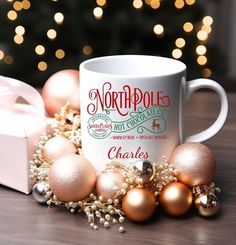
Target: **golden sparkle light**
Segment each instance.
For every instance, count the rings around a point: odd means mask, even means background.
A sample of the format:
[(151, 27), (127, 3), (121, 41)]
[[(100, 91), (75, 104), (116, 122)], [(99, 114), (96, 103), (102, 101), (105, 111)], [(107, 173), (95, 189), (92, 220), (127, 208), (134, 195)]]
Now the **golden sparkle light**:
[(185, 4), (183, 0), (176, 0), (175, 2), (175, 6), (178, 10), (179, 9), (183, 8)]
[(1, 49), (0, 52), (0, 60), (2, 60), (3, 59), (5, 55), (3, 51)]
[(154, 33), (157, 35), (163, 35), (164, 31), (164, 27), (160, 24), (156, 24), (153, 29)]
[(207, 62), (207, 57), (202, 55), (197, 58), (197, 63), (200, 65), (205, 65)]
[(23, 0), (22, 3), (22, 5), (23, 9), (28, 10), (31, 6), (31, 5), (30, 1), (26, 0)]
[(158, 9), (160, 6), (160, 1), (158, 0), (151, 0), (150, 3), (151, 8), (156, 9)]
[(106, 4), (106, 0), (96, 0), (97, 5), (102, 6), (104, 6)]
[(41, 71), (45, 71), (47, 68), (47, 63), (43, 61), (42, 61), (38, 63), (38, 69)]
[(175, 42), (176, 46), (179, 48), (183, 48), (184, 47), (186, 43), (184, 39), (182, 38), (177, 38)]
[(18, 11), (22, 10), (23, 6), (21, 2), (19, 1), (15, 1), (13, 5), (13, 8), (17, 11)]
[(48, 38), (52, 40), (56, 38), (57, 34), (57, 32), (53, 29), (49, 29), (47, 32), (47, 34)]
[(185, 24), (184, 22), (183, 28), (185, 32), (191, 32), (193, 29), (193, 24), (190, 22), (186, 22)]
[(95, 7), (93, 11), (93, 13), (96, 19), (99, 20), (102, 18), (103, 14), (103, 9), (100, 7)]
[(14, 38), (14, 42), (17, 44), (22, 44), (24, 40), (23, 36), (19, 35), (15, 35)]
[(206, 41), (208, 39), (208, 35), (205, 31), (201, 30), (197, 33), (197, 38), (202, 41)]
[(177, 59), (181, 58), (182, 54), (182, 51), (179, 49), (174, 49), (172, 52), (172, 56), (176, 59)]
[(41, 55), (43, 55), (45, 52), (45, 47), (42, 45), (37, 45), (35, 48), (35, 50), (36, 54)]
[(93, 51), (92, 47), (89, 45), (87, 45), (83, 47), (83, 53), (86, 55), (91, 55)]
[(55, 12), (54, 19), (57, 24), (62, 24), (64, 20), (64, 16), (61, 12), (57, 12), (56, 14)]
[(25, 34), (25, 28), (22, 26), (20, 25), (15, 28), (15, 32), (16, 34), (21, 36)]
[(199, 45), (198, 47), (197, 45), (196, 52), (198, 55), (205, 55), (207, 51), (206, 47), (203, 45)]
[(17, 16), (17, 12), (13, 10), (9, 10), (11, 11), (8, 11), (7, 15), (8, 19), (14, 21), (12, 20), (16, 20)]
[(194, 0), (185, 0), (185, 1), (187, 5), (191, 5), (195, 4), (196, 1)]
[(213, 18), (210, 16), (205, 16), (203, 19), (203, 24), (207, 26), (209, 26), (213, 24)]
[(212, 73), (211, 69), (207, 68), (204, 68), (202, 71), (202, 73), (203, 77), (208, 78), (210, 77)]
[(8, 55), (6, 57), (5, 55), (4, 62), (9, 65), (10, 65), (14, 62), (14, 58), (12, 56)]
[(57, 51), (56, 49), (55, 56), (59, 59), (63, 59), (65, 57), (65, 53), (63, 49), (58, 49)]
[(133, 7), (137, 9), (140, 9), (143, 5), (143, 1), (141, 0), (133, 0)]
[(211, 26), (203, 25), (202, 24), (201, 30), (206, 32), (207, 34), (211, 33), (212, 29)]

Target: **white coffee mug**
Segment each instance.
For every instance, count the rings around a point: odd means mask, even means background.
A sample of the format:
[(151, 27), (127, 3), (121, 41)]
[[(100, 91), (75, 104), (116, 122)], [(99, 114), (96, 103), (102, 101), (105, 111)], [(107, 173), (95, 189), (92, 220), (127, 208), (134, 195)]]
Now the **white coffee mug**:
[[(180, 143), (189, 141), (196, 142), (201, 142), (208, 139), (217, 133), (222, 127), (226, 119), (228, 111), (228, 103), (226, 94), (223, 88), (217, 83), (211, 80), (202, 78), (186, 82), (186, 68), (185, 64), (179, 61), (172, 59), (160, 57), (139, 55), (122, 55), (118, 56), (110, 56), (91, 59), (84, 62), (80, 66), (80, 80), (81, 116), (82, 142), (82, 151), (85, 157), (89, 159), (95, 167), (97, 171), (103, 170), (108, 162), (117, 161), (128, 164), (138, 159), (148, 159), (153, 162), (159, 161), (163, 155), (169, 157), (173, 151)], [(221, 108), (220, 113), (214, 124), (202, 132), (188, 137), (183, 137), (183, 106), (186, 100), (188, 100), (193, 92), (202, 88), (208, 88), (212, 89), (218, 93), (221, 101)]]

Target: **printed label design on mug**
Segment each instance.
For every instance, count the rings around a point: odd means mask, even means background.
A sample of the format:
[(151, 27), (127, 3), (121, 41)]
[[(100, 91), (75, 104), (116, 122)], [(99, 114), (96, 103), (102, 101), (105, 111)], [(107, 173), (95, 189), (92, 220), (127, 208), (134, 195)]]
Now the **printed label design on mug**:
[[(167, 112), (171, 102), (170, 96), (164, 94), (163, 91), (145, 91), (138, 88), (125, 85), (119, 90), (113, 88), (110, 82), (105, 82), (100, 90), (96, 88), (90, 90), (88, 96), (91, 102), (87, 106), (87, 113), (92, 116), (89, 118), (87, 128), (90, 135), (97, 139), (104, 139), (108, 137), (115, 139), (133, 139), (139, 136), (139, 139), (151, 139), (152, 134), (156, 140), (155, 135), (161, 135), (166, 129), (167, 125), (166, 118)], [(118, 114), (119, 120), (115, 120), (114, 113)]]

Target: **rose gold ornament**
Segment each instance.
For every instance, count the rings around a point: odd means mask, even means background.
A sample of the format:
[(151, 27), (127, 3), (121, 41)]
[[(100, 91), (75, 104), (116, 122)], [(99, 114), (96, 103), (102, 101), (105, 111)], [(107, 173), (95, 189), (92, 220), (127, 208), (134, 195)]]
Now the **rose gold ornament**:
[(69, 140), (63, 137), (58, 135), (58, 136), (53, 137), (47, 141), (44, 147), (43, 152), (43, 156), (45, 161), (51, 164), (52, 162), (62, 156), (67, 154), (71, 154), (76, 153), (76, 149), (73, 143)]
[(121, 190), (125, 181), (125, 179), (123, 175), (121, 173), (113, 171), (109, 171), (111, 172), (103, 173), (98, 177), (96, 184), (96, 189), (98, 196), (102, 196), (105, 201), (106, 201), (109, 199), (114, 199), (116, 194), (118, 190)]
[(73, 201), (79, 201), (83, 199), (88, 196), (91, 192), (95, 184), (96, 180), (96, 174), (95, 170), (90, 162), (85, 158), (81, 156), (74, 154), (69, 154), (71, 155), (66, 155), (59, 158), (54, 162), (49, 171), (49, 184), (52, 191), (56, 196), (59, 199), (66, 202)]
[(220, 205), (218, 198), (212, 193), (202, 193), (196, 197), (194, 202), (196, 209), (197, 207), (198, 213), (198, 214), (204, 217), (210, 217), (214, 215), (219, 211)]
[(42, 95), (45, 105), (47, 111), (49, 115), (53, 117), (55, 113), (59, 113), (62, 106), (63, 106), (68, 102), (69, 102), (72, 108), (76, 110), (80, 110), (80, 99), (79, 92), (80, 94), (79, 77), (79, 71), (75, 70), (62, 70), (58, 72), (57, 72), (50, 77), (49, 78), (46, 82), (44, 86), (42, 91)]
[(164, 187), (160, 194), (160, 203), (168, 214), (174, 216), (179, 216), (184, 214), (190, 209), (192, 202), (192, 193), (189, 188), (185, 185), (181, 183), (177, 182), (173, 182)]
[(189, 186), (196, 186), (200, 185), (209, 184), (213, 178), (215, 174), (215, 160), (213, 155), (209, 148), (204, 145), (199, 143), (189, 142), (190, 143), (185, 143), (177, 147), (172, 155), (170, 159), (170, 163), (174, 165), (174, 166), (178, 171), (177, 177), (179, 181)]
[(156, 203), (154, 195), (149, 190), (141, 188), (136, 188), (129, 190), (122, 200), (122, 208), (125, 214), (130, 220), (138, 222), (144, 221), (151, 217), (152, 216), (154, 212), (156, 207)]

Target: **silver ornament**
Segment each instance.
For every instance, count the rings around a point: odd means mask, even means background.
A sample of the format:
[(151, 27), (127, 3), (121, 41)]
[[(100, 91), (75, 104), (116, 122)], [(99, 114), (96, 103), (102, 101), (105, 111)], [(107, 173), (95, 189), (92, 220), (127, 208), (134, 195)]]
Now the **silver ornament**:
[(214, 215), (219, 211), (220, 205), (218, 198), (212, 193), (201, 193), (200, 195), (196, 197), (195, 202), (195, 207), (197, 208), (198, 212), (198, 214), (204, 217), (210, 217)]
[(138, 160), (130, 167), (132, 167), (132, 171), (138, 184), (143, 184), (147, 183), (153, 179), (154, 175), (154, 168), (151, 162), (147, 160)]
[(39, 182), (34, 185), (32, 192), (33, 197), (39, 202), (39, 203), (44, 204), (47, 202), (48, 198), (46, 198), (46, 190), (48, 186), (48, 184), (47, 183), (42, 181), (43, 182)]

